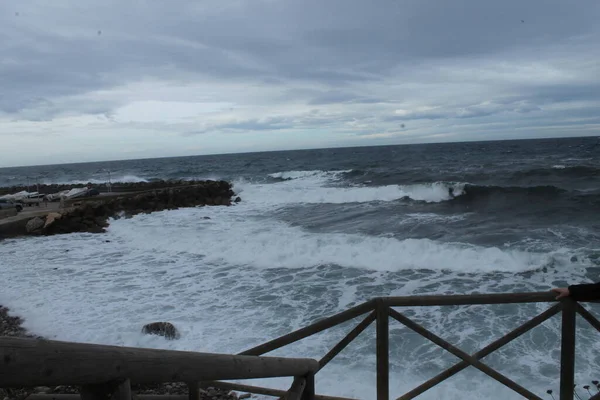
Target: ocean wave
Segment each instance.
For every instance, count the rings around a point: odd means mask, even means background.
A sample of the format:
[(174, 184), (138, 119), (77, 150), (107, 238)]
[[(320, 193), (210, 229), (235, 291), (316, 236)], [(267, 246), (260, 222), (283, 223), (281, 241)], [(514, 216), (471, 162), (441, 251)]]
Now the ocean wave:
[[(209, 221), (198, 227), (196, 218), (197, 210), (180, 210), (173, 212), (137, 216), (130, 220), (120, 220), (112, 222), (108, 232), (142, 252), (150, 246), (161, 253), (182, 254), (186, 253), (201, 254), (205, 263), (237, 265), (248, 265), (258, 268), (306, 268), (321, 265), (338, 265), (343, 267), (382, 271), (419, 270), (445, 270), (457, 272), (521, 272), (538, 269), (551, 265), (557, 261), (569, 263), (569, 256), (560, 252), (540, 254), (512, 249), (502, 249), (495, 247), (484, 247), (460, 243), (445, 243), (427, 239), (409, 239), (399, 240), (395, 238), (339, 233), (314, 233), (279, 221), (269, 220), (256, 220), (244, 218), (242, 209), (237, 214), (224, 210), (214, 210), (212, 218), (218, 222)], [(172, 230), (177, 240), (164, 239), (164, 233)], [(200, 241), (203, 245), (198, 247)]]
[(253, 184), (239, 180), (234, 183), (234, 191), (244, 195), (245, 199), (255, 204), (262, 204), (267, 206), (304, 203), (308, 204), (325, 203), (333, 204), (352, 203), (387, 202), (401, 200), (408, 200), (428, 202), (440, 202), (447, 201), (464, 194), (465, 183), (438, 182), (409, 185), (363, 186), (327, 186), (327, 181), (322, 179), (302, 180), (285, 181), (274, 184)]

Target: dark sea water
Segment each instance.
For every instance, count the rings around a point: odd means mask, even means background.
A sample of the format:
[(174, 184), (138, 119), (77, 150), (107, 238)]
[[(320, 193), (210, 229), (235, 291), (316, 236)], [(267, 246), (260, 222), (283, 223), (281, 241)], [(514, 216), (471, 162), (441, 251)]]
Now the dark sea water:
[[(101, 186), (108, 180), (129, 182), (162, 179), (223, 179), (232, 181), (243, 202), (234, 207), (213, 207), (162, 212), (113, 222), (105, 235), (81, 234), (0, 242), (0, 262), (4, 263), (3, 279), (14, 283), (0, 293), (0, 301), (28, 318), (28, 327), (43, 335), (67, 340), (225, 352), (237, 352), (376, 296), (546, 290), (571, 283), (600, 280), (600, 138), (584, 138), (351, 148), (190, 157), (0, 169), (0, 186), (34, 183), (93, 183)], [(530, 305), (414, 308), (406, 313), (466, 351), (475, 351), (548, 306)], [(558, 389), (560, 321), (554, 318), (485, 361), (543, 397), (548, 388)], [(401, 394), (454, 363), (455, 359), (398, 325), (391, 324), (392, 395)], [(374, 398), (374, 331), (370, 328), (352, 345), (355, 353), (345, 352), (318, 375), (317, 387), (327, 394)], [(511, 399), (520, 397), (476, 371), (466, 370), (422, 398), (474, 398)], [(600, 378), (600, 341), (584, 322), (579, 324), (577, 378), (581, 382)], [(274, 354), (320, 357), (352, 327), (348, 324)], [(140, 336), (138, 324), (165, 317), (183, 328), (182, 340), (174, 344)], [(284, 387), (288, 383), (265, 381), (261, 383)]]

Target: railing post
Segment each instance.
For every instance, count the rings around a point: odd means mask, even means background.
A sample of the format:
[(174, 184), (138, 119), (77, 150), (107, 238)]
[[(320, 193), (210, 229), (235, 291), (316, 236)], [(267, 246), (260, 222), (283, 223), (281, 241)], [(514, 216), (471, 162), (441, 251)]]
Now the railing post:
[(301, 400), (315, 400), (315, 375), (314, 373), (310, 373), (305, 376), (306, 382), (306, 386), (305, 386)]
[(200, 400), (200, 390), (199, 392), (200, 387), (199, 382), (189, 382), (187, 383), (188, 389), (188, 399), (191, 400)]
[(382, 300), (378, 300), (376, 307), (377, 318), (376, 325), (376, 348), (377, 370), (377, 400), (389, 400), (389, 316), (388, 307)]
[(571, 298), (565, 298), (562, 302), (562, 317), (561, 340), (561, 358), (560, 381), (560, 400), (573, 400), (574, 396), (574, 373), (575, 351), (576, 325), (576, 304)]

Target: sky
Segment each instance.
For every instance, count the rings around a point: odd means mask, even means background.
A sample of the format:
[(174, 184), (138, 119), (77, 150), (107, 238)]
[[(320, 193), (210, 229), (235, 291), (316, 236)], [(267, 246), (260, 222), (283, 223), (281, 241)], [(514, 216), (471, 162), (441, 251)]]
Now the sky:
[(290, 149), (459, 141), (600, 135), (600, 0), (374, 0), (51, 0), (1, 0), (0, 5), (0, 166), (11, 166)]

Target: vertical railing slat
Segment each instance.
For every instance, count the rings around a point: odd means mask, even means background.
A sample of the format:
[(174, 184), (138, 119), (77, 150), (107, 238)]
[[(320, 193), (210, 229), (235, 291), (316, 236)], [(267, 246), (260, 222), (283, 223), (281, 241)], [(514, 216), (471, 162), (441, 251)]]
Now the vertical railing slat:
[(560, 389), (560, 400), (573, 400), (574, 396), (574, 375), (575, 353), (576, 321), (576, 304), (571, 298), (566, 298), (562, 300), (562, 308), (561, 349)]
[(388, 307), (382, 302), (378, 302), (376, 309), (377, 314), (376, 329), (376, 348), (377, 370), (377, 400), (389, 400), (389, 316)]

